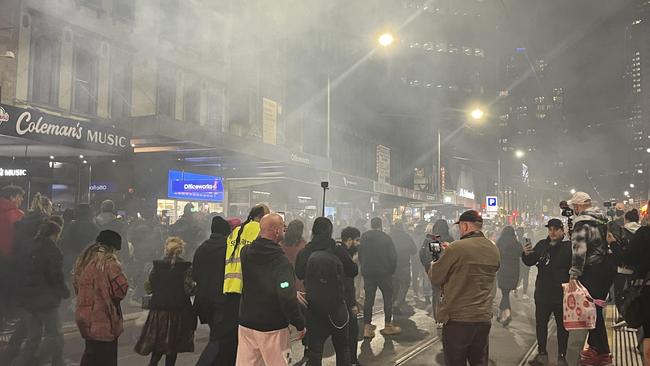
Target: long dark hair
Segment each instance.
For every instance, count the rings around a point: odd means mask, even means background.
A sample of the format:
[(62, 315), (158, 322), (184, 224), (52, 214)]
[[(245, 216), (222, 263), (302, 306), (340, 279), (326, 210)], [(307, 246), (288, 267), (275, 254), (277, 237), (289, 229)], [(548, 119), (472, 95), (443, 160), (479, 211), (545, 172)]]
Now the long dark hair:
[(292, 221), (288, 224), (286, 232), (284, 238), (284, 244), (288, 247), (293, 247), (299, 244), (303, 240), (304, 224), (301, 220), (296, 219)]
[(333, 234), (333, 224), (328, 218), (324, 217), (319, 217), (315, 219), (312, 229), (312, 236), (326, 236), (327, 238), (331, 238)]
[(502, 231), (497, 240), (497, 246), (500, 248), (506, 248), (515, 247), (518, 242), (516, 234), (514, 228), (511, 226), (505, 226)]
[(246, 221), (240, 225), (236, 240), (235, 247), (237, 247), (241, 241), (241, 237), (246, 225), (257, 218), (263, 217), (268, 211), (268, 207), (262, 204), (258, 204), (251, 209), (248, 216)]

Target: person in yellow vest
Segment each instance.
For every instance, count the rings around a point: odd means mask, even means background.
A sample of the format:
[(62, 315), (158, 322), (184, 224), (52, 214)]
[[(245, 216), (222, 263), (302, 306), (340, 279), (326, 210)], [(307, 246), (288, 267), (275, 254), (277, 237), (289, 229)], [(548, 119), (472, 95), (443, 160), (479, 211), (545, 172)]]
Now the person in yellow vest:
[(262, 217), (270, 213), (269, 207), (263, 204), (258, 204), (251, 209), (246, 221), (234, 229), (228, 237), (227, 242), (225, 264), (224, 283), (223, 290), (224, 294), (237, 294), (241, 295), (243, 287), (241, 264), (240, 257), (241, 249), (245, 246), (250, 244), (259, 236), (260, 230), (260, 221)]

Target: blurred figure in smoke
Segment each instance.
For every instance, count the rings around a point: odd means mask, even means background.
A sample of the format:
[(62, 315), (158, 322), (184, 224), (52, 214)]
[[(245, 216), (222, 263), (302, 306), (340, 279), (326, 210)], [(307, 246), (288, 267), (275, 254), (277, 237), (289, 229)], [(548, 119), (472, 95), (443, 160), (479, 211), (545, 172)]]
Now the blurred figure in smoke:
[(0, 235), (0, 330), (5, 328), (8, 315), (11, 284), (10, 277), (10, 266), (13, 259), (15, 242), (15, 224), (24, 218), (24, 214), (20, 207), (23, 201), (25, 192), (21, 187), (9, 185), (0, 189), (0, 231), (3, 235)]
[(192, 203), (187, 203), (184, 207), (184, 213), (169, 229), (169, 235), (179, 237), (186, 243), (188, 253), (192, 254), (200, 242), (204, 239), (203, 235), (204, 227), (202, 226), (198, 216), (194, 211), (195, 207)]
[(406, 233), (402, 221), (398, 220), (393, 225), (390, 236), (394, 244), (397, 255), (397, 261), (396, 272), (393, 279), (394, 289), (394, 299), (393, 304), (397, 313), (400, 314), (406, 305), (406, 297), (411, 281), (411, 256), (417, 254), (417, 248), (411, 237)]
[(66, 224), (63, 234), (61, 248), (63, 252), (64, 260), (64, 269), (67, 278), (71, 271), (75, 260), (85, 247), (93, 243), (100, 230), (93, 220), (93, 213), (89, 204), (81, 204), (77, 206), (76, 219)]
[(100, 232), (94, 244), (86, 248), (76, 260), (73, 275), (73, 283), (77, 298), (76, 321), (81, 335), (85, 340), (85, 349), (79, 366), (117, 366), (117, 341), (123, 330), (123, 319), (120, 304), (128, 292), (128, 282), (115, 253), (121, 249), (122, 239), (118, 232), (105, 230)]
[(516, 288), (519, 280), (520, 264), (520, 258), (522, 251), (522, 247), (518, 241), (514, 230), (512, 226), (505, 226), (497, 242), (497, 246), (499, 250), (501, 266), (497, 274), (498, 286), (502, 294), (501, 302), (499, 308), (501, 312), (498, 321), (502, 323), (506, 328), (512, 320), (510, 300), (510, 292)]
[[(302, 221), (298, 220), (294, 220), (289, 223), (283, 240), (279, 243), (285, 255), (291, 264), (295, 267), (298, 254), (306, 246), (306, 242), (303, 237), (304, 229), (304, 225)], [(302, 280), (296, 280), (296, 289), (300, 292), (304, 292), (304, 285)]]
[(192, 280), (191, 269), (192, 264), (181, 257), (185, 248), (185, 242), (179, 237), (169, 237), (165, 244), (163, 259), (154, 261), (153, 268), (146, 286), (151, 294), (150, 311), (138, 341), (135, 346), (134, 351), (141, 355), (151, 355), (149, 366), (156, 366), (165, 354), (165, 366), (171, 366), (175, 365), (178, 353), (194, 352), (194, 332), (196, 328), (196, 317), (193, 311), (190, 297), (194, 290), (196, 283)]
[[(61, 366), (65, 364), (63, 357), (63, 350), (64, 342), (59, 307), (62, 300), (69, 297), (70, 293), (65, 283), (63, 271), (63, 256), (57, 246), (57, 242), (63, 228), (52, 220), (40, 225), (35, 241), (35, 246), (30, 252), (23, 268), (24, 275), (18, 290), (21, 307), (26, 310), (27, 340), (25, 345), (21, 351), (16, 364), (21, 365), (43, 364), (51, 362), (51, 366)], [(40, 338), (44, 338), (42, 344)]]

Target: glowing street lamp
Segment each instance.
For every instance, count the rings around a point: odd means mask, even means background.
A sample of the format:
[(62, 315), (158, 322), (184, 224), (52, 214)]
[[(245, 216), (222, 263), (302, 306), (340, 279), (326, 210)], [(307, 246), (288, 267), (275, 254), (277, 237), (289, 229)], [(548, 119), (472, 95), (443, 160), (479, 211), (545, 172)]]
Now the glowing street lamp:
[(576, 192), (576, 190), (575, 189), (571, 189), (570, 192), (571, 194), (575, 194)]
[(629, 191), (625, 191), (624, 194), (624, 196), (629, 197)]
[(519, 159), (521, 159), (525, 156), (525, 152), (521, 150), (516, 150), (515, 153), (515, 157)]
[(632, 183), (630, 183), (629, 186), (630, 188), (634, 188), (636, 186)]
[(474, 108), (470, 113), (471, 118), (474, 120), (478, 121), (484, 118), (485, 113), (482, 109), (478, 108)]
[(379, 45), (383, 47), (387, 47), (393, 44), (394, 40), (395, 40), (393, 35), (390, 33), (382, 33), (378, 39), (378, 41)]

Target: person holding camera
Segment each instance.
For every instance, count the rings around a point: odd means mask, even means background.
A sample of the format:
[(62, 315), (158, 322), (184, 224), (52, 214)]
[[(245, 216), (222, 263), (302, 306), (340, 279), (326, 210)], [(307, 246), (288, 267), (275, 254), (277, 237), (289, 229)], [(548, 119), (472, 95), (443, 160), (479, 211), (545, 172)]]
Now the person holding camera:
[[(593, 207), (591, 197), (585, 192), (576, 192), (568, 203), (572, 207), (575, 215), (573, 219), (574, 230), (571, 237), (572, 245), (572, 264), (570, 270), (569, 291), (576, 291), (578, 279), (595, 300), (606, 300), (607, 296), (615, 275), (616, 269), (606, 240), (607, 230), (607, 218), (597, 207)], [(585, 366), (604, 366), (613, 364), (605, 324), (602, 307), (596, 306), (597, 317), (595, 328), (589, 331), (588, 342), (589, 347), (580, 353), (581, 360), (579, 364)]]
[(436, 320), (444, 323), (442, 333), (442, 341), (446, 365), (457, 366), (469, 364), (473, 366), (487, 366), (489, 357), (489, 335), (491, 327), (493, 296), (496, 274), (500, 266), (500, 254), (496, 246), (486, 238), (482, 232), (483, 219), (477, 211), (470, 210), (463, 213), (457, 222), (461, 236), (460, 240), (453, 242), (439, 259), (431, 263), (428, 273), (432, 285), (441, 285), (443, 295), (436, 316)]
[(534, 365), (548, 365), (548, 355), (546, 347), (548, 336), (548, 324), (551, 313), (554, 316), (557, 328), (558, 353), (558, 366), (567, 365), (566, 356), (569, 334), (563, 323), (563, 291), (562, 284), (567, 282), (569, 278), (569, 270), (571, 266), (571, 244), (568, 240), (564, 240), (565, 235), (564, 226), (561, 220), (555, 218), (548, 221), (547, 225), (548, 231), (548, 237), (538, 242), (534, 247), (528, 243), (524, 246), (524, 251), (521, 257), (523, 263), (527, 266), (537, 266), (538, 272), (535, 284), (535, 292), (534, 297), (536, 309), (535, 313), (536, 325), (536, 332), (538, 344), (538, 355), (528, 363)]

